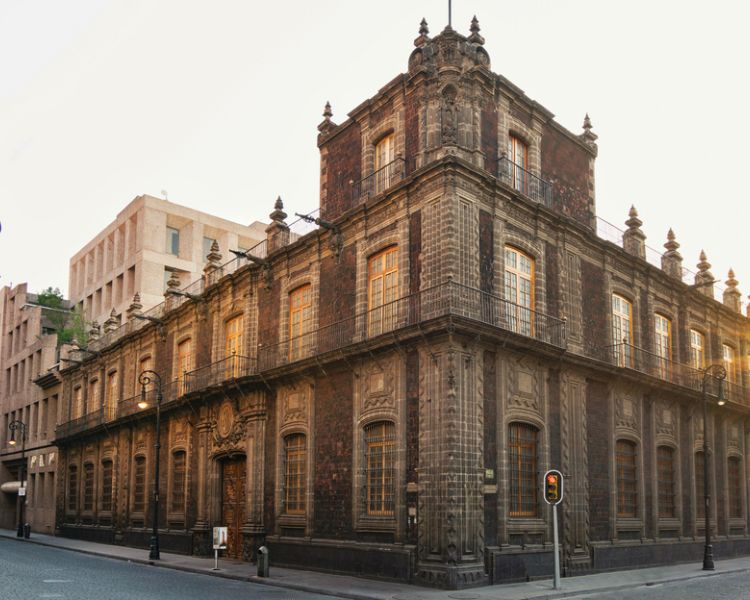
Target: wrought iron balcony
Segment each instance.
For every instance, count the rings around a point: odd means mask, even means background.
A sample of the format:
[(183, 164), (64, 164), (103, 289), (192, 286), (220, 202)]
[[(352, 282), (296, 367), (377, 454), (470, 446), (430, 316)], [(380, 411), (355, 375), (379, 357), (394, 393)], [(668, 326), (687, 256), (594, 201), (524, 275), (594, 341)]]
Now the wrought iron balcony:
[(552, 185), (531, 172), (503, 156), (498, 161), (498, 178), (530, 199), (551, 208), (552, 204)]
[(561, 320), (516, 304), (494, 295), (450, 281), (401, 298), (395, 301), (302, 335), (260, 348), (258, 354), (258, 369), (262, 372), (314, 356), (333, 351), (442, 316), (459, 316), (486, 324), (561, 348), (566, 348), (565, 322)]
[(252, 375), (257, 373), (257, 360), (253, 358), (234, 354), (202, 367), (186, 373), (182, 379), (178, 381), (177, 386), (178, 395), (184, 395), (193, 391), (204, 389), (217, 385), (230, 380)]
[(401, 156), (359, 181), (354, 183), (353, 190), (353, 197), (356, 199), (366, 198), (380, 194), (401, 180), (405, 178), (405, 161)]

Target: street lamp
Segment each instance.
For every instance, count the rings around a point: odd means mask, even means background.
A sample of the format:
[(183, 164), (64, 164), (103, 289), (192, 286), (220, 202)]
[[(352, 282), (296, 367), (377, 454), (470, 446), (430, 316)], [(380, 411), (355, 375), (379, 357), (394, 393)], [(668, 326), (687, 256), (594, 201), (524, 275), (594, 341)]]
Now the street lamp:
[(710, 535), (710, 510), (709, 467), (708, 454), (709, 450), (707, 435), (708, 425), (708, 405), (707, 378), (712, 377), (718, 381), (719, 388), (717, 404), (722, 407), (725, 403), (723, 388), (723, 382), (727, 375), (725, 368), (717, 364), (709, 366), (702, 370), (703, 423), (704, 498), (705, 502), (704, 510), (705, 538), (703, 566), (703, 570), (714, 570), (714, 565), (713, 554)]
[(141, 397), (138, 406), (141, 410), (148, 407), (148, 403), (146, 400), (146, 386), (152, 383), (156, 383), (156, 424), (155, 447), (155, 471), (153, 495), (153, 506), (152, 535), (150, 541), (150, 546), (149, 559), (153, 560), (160, 559), (158, 531), (159, 491), (160, 442), (160, 409), (162, 398), (162, 383), (160, 375), (152, 370), (146, 370), (141, 372), (138, 379), (141, 386)]
[(25, 423), (19, 420), (15, 420), (9, 423), (9, 428), (11, 435), (9, 442), (10, 446), (15, 446), (17, 442), (16, 437), (16, 430), (20, 430), (21, 440), (21, 465), (19, 469), (19, 477), (20, 485), (17, 498), (17, 510), (18, 518), (17, 537), (24, 537), (24, 514), (25, 498), (21, 494), (21, 489), (26, 490), (24, 483), (26, 462), (25, 459), (25, 445), (27, 437), (27, 427)]

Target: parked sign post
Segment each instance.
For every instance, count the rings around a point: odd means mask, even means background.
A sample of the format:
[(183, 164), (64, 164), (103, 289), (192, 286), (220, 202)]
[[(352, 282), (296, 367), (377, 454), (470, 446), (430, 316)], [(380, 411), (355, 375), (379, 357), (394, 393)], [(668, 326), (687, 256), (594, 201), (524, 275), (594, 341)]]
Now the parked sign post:
[(559, 552), (558, 530), (557, 505), (562, 501), (563, 495), (563, 476), (560, 471), (554, 470), (545, 472), (543, 485), (545, 502), (552, 505), (553, 511), (553, 541), (554, 563), (554, 581), (553, 586), (555, 590), (560, 589), (560, 575)]
[(218, 551), (227, 549), (228, 527), (213, 527), (213, 547), (215, 555), (215, 565), (212, 570), (219, 570), (218, 565)]

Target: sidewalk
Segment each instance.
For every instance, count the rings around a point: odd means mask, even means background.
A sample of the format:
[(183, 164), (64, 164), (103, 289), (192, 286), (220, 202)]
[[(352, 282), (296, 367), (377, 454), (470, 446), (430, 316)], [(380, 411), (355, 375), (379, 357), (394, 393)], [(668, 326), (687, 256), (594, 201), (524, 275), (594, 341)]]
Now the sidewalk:
[[(524, 600), (562, 598), (588, 593), (605, 592), (636, 587), (719, 575), (735, 572), (750, 571), (750, 561), (747, 557), (716, 561), (716, 571), (703, 571), (700, 563), (604, 573), (561, 579), (561, 590), (552, 590), (552, 579), (525, 583), (497, 585), (463, 590), (436, 590), (417, 586), (315, 572), (274, 567), (272, 556), (269, 578), (257, 578), (254, 564), (219, 558), (219, 571), (213, 571), (214, 559), (161, 552), (159, 561), (153, 561), (154, 566), (246, 581), (267, 585), (360, 600), (446, 600), (450, 599), (477, 600)], [(0, 530), (0, 537), (10, 538), (20, 543), (34, 543), (94, 555), (149, 565), (148, 550), (102, 544), (35, 533), (27, 540), (17, 539), (15, 531)]]

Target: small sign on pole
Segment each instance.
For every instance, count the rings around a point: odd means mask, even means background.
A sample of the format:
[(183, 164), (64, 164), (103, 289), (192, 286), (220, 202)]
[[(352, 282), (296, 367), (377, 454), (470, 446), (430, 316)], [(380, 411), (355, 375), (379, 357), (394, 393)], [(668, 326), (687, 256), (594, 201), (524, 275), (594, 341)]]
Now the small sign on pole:
[(218, 565), (218, 554), (219, 550), (225, 550), (227, 547), (228, 531), (228, 527), (213, 527), (213, 546), (215, 557), (215, 565), (212, 570), (219, 570)]
[(543, 483), (544, 498), (547, 503), (552, 505), (553, 511), (553, 541), (554, 563), (554, 575), (553, 586), (555, 590), (560, 589), (560, 575), (559, 552), (557, 506), (563, 499), (563, 476), (561, 472), (557, 470), (551, 470), (545, 473)]
[(20, 487), (18, 490), (18, 496), (26, 496), (26, 487)]

